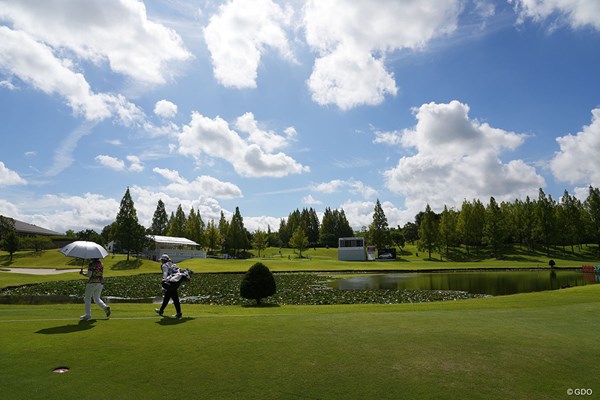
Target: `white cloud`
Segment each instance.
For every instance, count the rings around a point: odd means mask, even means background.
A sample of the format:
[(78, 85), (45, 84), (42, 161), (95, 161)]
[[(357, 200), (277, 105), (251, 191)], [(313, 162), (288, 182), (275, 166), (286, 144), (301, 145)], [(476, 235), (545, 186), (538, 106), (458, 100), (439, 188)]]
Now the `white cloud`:
[(75, 113), (82, 114), (88, 121), (101, 120), (117, 115), (123, 124), (128, 125), (140, 119), (143, 114), (136, 106), (128, 102), (123, 96), (100, 93), (94, 93), (83, 75), (75, 72), (69, 68), (67, 60), (57, 58), (46, 44), (36, 41), (25, 32), (12, 30), (4, 26), (0, 26), (0, 67), (47, 94), (58, 94), (64, 98)]
[(441, 210), (444, 205), (459, 206), (464, 199), (494, 197), (499, 201), (511, 201), (515, 198), (527, 195), (534, 196), (539, 188), (545, 186), (545, 181), (532, 166), (527, 165), (521, 160), (513, 160), (505, 163), (500, 160), (500, 155), (507, 150), (514, 150), (523, 143), (525, 136), (493, 127), (468, 118), (469, 107), (457, 101), (453, 101), (448, 104), (425, 103), (415, 111), (418, 122), (414, 128), (403, 131), (401, 141), (403, 146), (415, 148), (416, 152), (414, 156), (400, 158), (396, 167), (385, 171), (386, 186), (393, 192), (405, 196), (405, 206), (413, 216), (424, 208), (427, 203), (435, 210)]
[(178, 171), (161, 168), (154, 168), (153, 171), (171, 182), (164, 188), (167, 193), (185, 198), (198, 197), (196, 196), (211, 197), (222, 199), (230, 199), (242, 197), (241, 189), (235, 184), (228, 182), (224, 182), (212, 177), (204, 175), (196, 177), (196, 179), (191, 182), (180, 176)]
[(120, 204), (117, 200), (100, 195), (90, 193), (86, 193), (82, 196), (50, 195), (43, 196), (35, 200), (37, 211), (31, 211), (26, 215), (22, 215), (24, 220), (37, 225), (60, 232), (64, 232), (70, 229), (76, 231), (88, 229), (93, 229), (100, 232), (103, 227), (111, 223), (115, 220)]
[(330, 194), (347, 189), (350, 193), (361, 196), (366, 199), (377, 196), (378, 191), (360, 181), (354, 179), (346, 180), (341, 180), (337, 179), (311, 186), (313, 190), (321, 193)]
[(0, 88), (4, 88), (10, 90), (15, 90), (16, 88), (16, 87), (11, 81), (5, 80), (0, 80)]
[(378, 144), (397, 145), (401, 145), (402, 136), (401, 132), (394, 131), (390, 132), (375, 131), (375, 138), (372, 143)]
[(11, 21), (15, 30), (25, 32), (37, 42), (46, 44), (57, 52), (66, 48), (80, 58), (99, 64), (106, 61), (112, 70), (143, 82), (153, 84), (165, 83), (170, 74), (170, 63), (183, 61), (191, 57), (176, 32), (148, 19), (144, 3), (136, 0), (123, 0), (107, 2), (103, 0), (88, 0), (84, 2), (76, 0), (47, 0), (43, 1), (29, 0), (18, 1), (0, 0), (0, 18)]
[(573, 28), (580, 28), (588, 26), (600, 31), (600, 2), (596, 0), (512, 0), (522, 23), (525, 18), (530, 18), (537, 22), (551, 18), (559, 14), (559, 22), (565, 21)]
[(311, 195), (310, 194), (306, 196), (302, 200), (304, 204), (311, 205), (317, 205), (322, 204), (322, 202), (316, 199)]
[(99, 155), (94, 158), (100, 163), (100, 164), (116, 171), (121, 171), (125, 169), (125, 165), (124, 161), (114, 157), (106, 155)]
[(212, 16), (208, 24), (204, 29), (204, 39), (211, 54), (214, 74), (219, 83), (227, 87), (242, 88), (256, 88), (257, 71), (262, 55), (270, 48), (274, 49), (283, 57), (294, 62), (294, 57), (289, 47), (285, 29), (290, 23), (292, 13), (290, 9), (283, 9), (277, 4), (270, 0), (257, 0), (250, 2), (243, 0), (232, 0), (220, 6), (218, 14)]
[(296, 133), (294, 128), (286, 128), (286, 137), (279, 135), (273, 131), (268, 131), (260, 129), (253, 113), (248, 112), (236, 119), (235, 126), (239, 131), (245, 132), (249, 134), (247, 141), (250, 143), (256, 144), (265, 150), (265, 151), (270, 153), (280, 148), (286, 147), (289, 143), (288, 138), (295, 135)]
[(21, 178), (18, 173), (7, 168), (4, 163), (0, 160), (0, 187), (6, 186), (19, 185), (23, 185), (27, 183), (25, 179)]
[(177, 105), (167, 100), (161, 100), (156, 103), (154, 109), (154, 113), (159, 116), (163, 118), (170, 118), (174, 117), (177, 113), (178, 109)]
[(141, 161), (139, 157), (133, 155), (129, 155), (125, 158), (130, 162), (130, 165), (128, 169), (133, 172), (142, 172), (144, 169), (143, 163)]
[(392, 73), (385, 68), (385, 59), (387, 54), (396, 50), (407, 49), (417, 50), (425, 47), (430, 40), (456, 30), (457, 19), (462, 7), (459, 0), (426, 3), (420, 0), (398, 2), (394, 0), (366, 1), (342, 0), (309, 0), (304, 8), (304, 20), (307, 44), (320, 55), (315, 62), (308, 84), (314, 101), (322, 105), (333, 104), (344, 110), (363, 104), (376, 105), (382, 102), (386, 94), (395, 95), (398, 90)]
[[(248, 177), (283, 177), (291, 174), (308, 172), (309, 168), (302, 165), (289, 156), (281, 152), (272, 154), (273, 145), (268, 145), (266, 150), (254, 141), (262, 142), (263, 135), (272, 135), (272, 139), (276, 142), (277, 136), (271, 132), (257, 131), (254, 137), (245, 140), (235, 131), (230, 128), (228, 122), (219, 117), (211, 119), (194, 111), (190, 124), (183, 127), (182, 131), (179, 137), (179, 153), (199, 158), (203, 154), (209, 157), (220, 158), (230, 163), (238, 174)], [(250, 117), (243, 118), (244, 123), (254, 119), (250, 113)]]
[(600, 186), (600, 170), (597, 166), (596, 161), (600, 152), (600, 108), (592, 109), (592, 120), (590, 125), (584, 126), (582, 130), (574, 135), (569, 134), (558, 138), (556, 140), (560, 147), (560, 151), (556, 153), (554, 157), (551, 161), (551, 169), (557, 180), (574, 184), (580, 184), (591, 185), (595, 187)]

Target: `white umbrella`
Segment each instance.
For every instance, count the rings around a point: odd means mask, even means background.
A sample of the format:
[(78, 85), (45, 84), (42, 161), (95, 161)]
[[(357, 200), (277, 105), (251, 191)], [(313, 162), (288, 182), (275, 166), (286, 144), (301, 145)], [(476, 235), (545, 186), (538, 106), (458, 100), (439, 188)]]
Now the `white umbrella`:
[(63, 247), (58, 251), (67, 256), (80, 258), (84, 259), (103, 258), (107, 256), (108, 252), (105, 248), (98, 244), (94, 242), (86, 241), (75, 241)]

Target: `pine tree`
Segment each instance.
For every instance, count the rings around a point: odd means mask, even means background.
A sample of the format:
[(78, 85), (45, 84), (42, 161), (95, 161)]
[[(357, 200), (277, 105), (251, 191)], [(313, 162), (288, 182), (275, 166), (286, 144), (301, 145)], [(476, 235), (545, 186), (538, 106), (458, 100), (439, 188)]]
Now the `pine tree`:
[(163, 201), (159, 198), (156, 209), (154, 213), (150, 230), (150, 233), (154, 235), (159, 235), (163, 236), (166, 235), (168, 226), (169, 219), (165, 209), (165, 205)]
[(178, 237), (185, 237), (186, 231), (186, 225), (187, 219), (185, 213), (182, 208), (181, 203), (178, 207), (174, 216), (170, 222), (168, 232), (169, 236)]
[(379, 199), (377, 199), (374, 209), (372, 222), (369, 227), (369, 233), (370, 243), (376, 246), (377, 250), (381, 250), (388, 246), (391, 242), (390, 235), (387, 218), (381, 206)]
[(127, 259), (128, 261), (131, 252), (138, 252), (142, 250), (146, 241), (145, 240), (145, 228), (139, 224), (135, 207), (128, 187), (121, 201), (119, 211), (116, 217), (115, 234), (115, 239), (123, 249), (127, 251)]
[(209, 220), (205, 233), (205, 244), (207, 247), (209, 252), (215, 252), (220, 245), (221, 241), (219, 231), (215, 224), (214, 220)]
[(240, 251), (249, 248), (249, 242), (243, 222), (243, 219), (240, 212), (239, 208), (237, 206), (234, 214), (229, 225), (227, 235), (227, 239), (229, 246), (233, 251), (236, 257), (240, 257)]
[(431, 255), (433, 250), (438, 246), (438, 239), (439, 235), (438, 226), (435, 214), (427, 203), (426, 209), (421, 222), (419, 225), (419, 235), (418, 248), (420, 251), (427, 250), (429, 259), (431, 259)]

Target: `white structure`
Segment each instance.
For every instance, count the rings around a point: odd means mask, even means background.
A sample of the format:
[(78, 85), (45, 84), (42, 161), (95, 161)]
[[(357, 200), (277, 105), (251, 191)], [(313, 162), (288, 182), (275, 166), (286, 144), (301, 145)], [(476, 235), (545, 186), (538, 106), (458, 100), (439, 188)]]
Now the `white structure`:
[(148, 235), (147, 237), (155, 242), (155, 248), (146, 251), (145, 256), (150, 259), (158, 261), (162, 254), (168, 254), (173, 262), (179, 262), (187, 259), (196, 258), (206, 258), (206, 252), (202, 250), (197, 250), (199, 244), (186, 238), (152, 235)]
[(363, 237), (348, 237), (346, 238), (339, 238), (338, 251), (338, 260), (343, 261), (366, 261), (366, 254), (365, 241)]

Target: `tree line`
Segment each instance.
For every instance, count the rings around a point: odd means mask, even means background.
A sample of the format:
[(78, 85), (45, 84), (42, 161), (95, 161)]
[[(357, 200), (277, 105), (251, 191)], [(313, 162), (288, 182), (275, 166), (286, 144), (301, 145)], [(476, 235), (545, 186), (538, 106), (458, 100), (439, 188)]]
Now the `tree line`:
[(493, 257), (502, 258), (509, 247), (517, 245), (529, 252), (543, 251), (549, 254), (552, 247), (562, 247), (574, 252), (577, 247), (580, 251), (584, 244), (597, 244), (600, 252), (600, 189), (590, 186), (586, 200), (582, 202), (566, 190), (558, 202), (539, 188), (538, 198), (498, 203), (492, 196), (485, 206), (480, 200), (464, 201), (459, 211), (445, 206), (441, 213), (434, 213), (427, 204), (425, 211), (418, 214), (416, 220), (418, 251), (426, 251), (431, 259), (432, 252), (437, 252), (441, 255), (450, 258), (454, 250), (463, 245), (468, 254), (477, 253), (485, 248)]
[[(478, 199), (464, 200), (459, 210), (445, 206), (441, 213), (434, 212), (429, 205), (404, 226), (390, 227), (378, 198), (375, 205), (371, 224), (356, 231), (352, 229), (343, 210), (326, 208), (321, 220), (313, 208), (296, 209), (280, 221), (278, 229), (272, 232), (270, 225), (266, 231), (259, 229), (251, 233), (245, 228), (242, 216), (238, 206), (228, 221), (222, 210), (219, 220), (204, 221), (199, 212), (193, 208), (186, 214), (181, 205), (169, 215), (162, 200), (158, 201), (150, 227), (146, 228), (139, 223), (136, 210), (128, 187), (121, 201), (115, 222), (103, 228), (100, 234), (90, 229), (75, 233), (69, 230), (66, 236), (105, 243), (115, 240), (128, 254), (139, 253), (153, 245), (146, 235), (185, 237), (197, 243), (210, 254), (227, 254), (233, 257), (247, 257), (250, 249), (258, 250), (258, 255), (268, 247), (293, 247), (301, 252), (308, 247), (337, 247), (339, 237), (363, 236), (366, 243), (382, 249), (392, 246), (403, 248), (406, 243), (417, 244), (418, 251), (426, 252), (431, 259), (433, 252), (450, 259), (459, 247), (466, 250), (467, 255), (478, 254), (483, 250), (500, 259), (511, 246), (517, 245), (531, 252), (538, 250), (549, 252), (552, 247), (561, 246), (574, 250), (588, 243), (597, 244), (600, 250), (600, 189), (590, 186), (587, 199), (582, 201), (565, 191), (558, 202), (540, 188), (537, 198), (498, 203), (493, 196), (486, 205)], [(1, 217), (0, 222), (0, 236), (2, 248), (14, 250), (20, 247), (9, 218)]]

